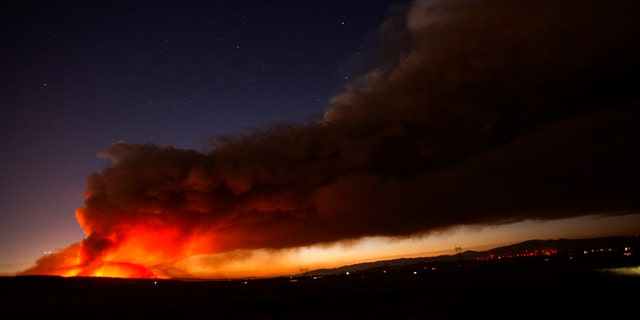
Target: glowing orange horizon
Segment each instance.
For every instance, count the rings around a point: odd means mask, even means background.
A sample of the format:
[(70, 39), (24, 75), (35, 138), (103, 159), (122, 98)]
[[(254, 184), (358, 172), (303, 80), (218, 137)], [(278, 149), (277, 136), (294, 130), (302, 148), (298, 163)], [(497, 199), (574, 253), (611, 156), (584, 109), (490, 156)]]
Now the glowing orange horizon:
[[(119, 229), (118, 234), (105, 235), (112, 243), (102, 251), (90, 256), (86, 240), (39, 258), (35, 266), (21, 273), (23, 275), (43, 275), (127, 278), (157, 278), (161, 279), (180, 278), (225, 278), (264, 277), (297, 274), (303, 269), (309, 270), (335, 267), (378, 259), (390, 259), (402, 257), (421, 257), (433, 255), (452, 254), (456, 245), (468, 250), (484, 250), (493, 247), (536, 238), (547, 239), (566, 237), (588, 237), (620, 234), (620, 224), (633, 229), (640, 221), (640, 214), (612, 218), (574, 218), (551, 222), (529, 221), (488, 228), (461, 227), (442, 234), (405, 238), (370, 237), (346, 242), (278, 249), (242, 249), (222, 250), (214, 245), (216, 238), (213, 232), (192, 233), (188, 236), (177, 233), (175, 228), (166, 225), (156, 226), (146, 223), (135, 225), (129, 224), (126, 229)], [(610, 229), (607, 233), (599, 234), (588, 233), (596, 227)]]

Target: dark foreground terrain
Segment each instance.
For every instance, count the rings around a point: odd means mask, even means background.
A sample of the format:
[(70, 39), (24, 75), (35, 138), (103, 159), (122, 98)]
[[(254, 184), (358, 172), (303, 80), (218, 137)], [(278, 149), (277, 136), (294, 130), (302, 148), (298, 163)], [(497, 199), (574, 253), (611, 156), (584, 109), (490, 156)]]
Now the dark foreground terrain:
[(417, 265), (318, 277), (307, 276), (259, 279), (220, 280), (216, 281), (46, 277), (41, 276), (7, 277), (0, 278), (2, 318), (8, 319), (32, 317), (43, 318), (81, 318), (94, 319), (141, 318), (190, 319), (425, 319), (524, 319), (569, 316), (573, 318), (603, 316), (607, 319), (635, 318), (640, 295), (640, 276), (619, 275), (601, 270), (610, 267), (629, 267), (640, 264), (629, 259), (612, 263), (604, 261), (574, 262), (556, 262), (536, 259), (529, 261), (492, 263), (450, 262), (439, 265)]

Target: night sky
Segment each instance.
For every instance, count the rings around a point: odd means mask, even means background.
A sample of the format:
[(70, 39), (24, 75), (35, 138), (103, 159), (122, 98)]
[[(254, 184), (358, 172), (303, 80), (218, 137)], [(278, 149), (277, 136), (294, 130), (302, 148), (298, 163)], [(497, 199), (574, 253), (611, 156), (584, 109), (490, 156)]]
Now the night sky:
[[(218, 275), (224, 260), (249, 261), (264, 253), (270, 262), (298, 247), (297, 260), (340, 241), (353, 241), (343, 247), (387, 255), (433, 251), (483, 242), (504, 243), (527, 239), (509, 238), (502, 228), (512, 224), (522, 237), (571, 237), (635, 234), (640, 230), (640, 171), (640, 113), (636, 78), (640, 68), (636, 1), (417, 1), (167, 1), (159, 3), (114, 1), (23, 2), (2, 4), (2, 48), (0, 52), (0, 122), (4, 146), (0, 154), (0, 274), (30, 268), (41, 257), (38, 272), (44, 272), (70, 252), (83, 252), (82, 273), (89, 275), (110, 257), (119, 257), (118, 263), (136, 263), (164, 276)], [(165, 238), (166, 250), (149, 253), (154, 263), (135, 260), (131, 250)], [(413, 240), (423, 249), (386, 250), (379, 236)], [(487, 239), (466, 240), (457, 225), (488, 227)], [(444, 247), (427, 248), (433, 236), (458, 230), (458, 238), (448, 239)], [(528, 227), (555, 231), (550, 234), (521, 232)], [(164, 230), (152, 237), (139, 230)]]

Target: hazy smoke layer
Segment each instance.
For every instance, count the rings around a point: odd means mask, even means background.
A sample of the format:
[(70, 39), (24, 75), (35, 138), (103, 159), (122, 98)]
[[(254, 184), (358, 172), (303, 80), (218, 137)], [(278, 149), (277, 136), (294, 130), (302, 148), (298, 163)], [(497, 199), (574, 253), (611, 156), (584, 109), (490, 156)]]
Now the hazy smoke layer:
[(201, 152), (149, 145), (119, 143), (102, 152), (115, 164), (88, 178), (87, 200), (76, 216), (88, 235), (82, 244), (86, 263), (100, 257), (134, 226), (170, 227), (175, 250), (183, 250), (181, 242), (203, 234), (212, 242), (193, 249), (192, 253), (220, 252), (241, 248), (283, 248), (376, 235), (402, 236), (439, 231), (458, 224), (498, 224), (528, 219), (553, 219), (588, 214), (621, 214), (639, 211), (640, 118), (637, 81), (640, 53), (637, 1), (429, 1), (418, 1), (380, 26), (381, 45), (378, 65), (333, 100), (323, 118), (317, 123), (277, 125), (241, 135), (212, 138), (211, 151)]

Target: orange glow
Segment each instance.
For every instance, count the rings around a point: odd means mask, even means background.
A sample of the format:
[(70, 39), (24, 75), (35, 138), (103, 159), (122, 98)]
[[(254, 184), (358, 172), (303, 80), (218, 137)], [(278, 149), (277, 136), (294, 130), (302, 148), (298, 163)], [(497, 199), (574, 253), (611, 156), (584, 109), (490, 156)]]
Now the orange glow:
[(24, 274), (40, 274), (57, 275), (66, 277), (79, 276), (125, 278), (170, 278), (165, 269), (177, 261), (195, 255), (209, 253), (215, 250), (213, 232), (198, 233), (194, 231), (191, 236), (184, 234), (179, 228), (165, 224), (156, 224), (148, 222), (141, 222), (134, 225), (130, 224), (123, 226), (108, 234), (92, 237), (92, 233), (88, 232), (89, 237), (82, 242), (39, 259), (36, 266), (24, 272)]
[(155, 225), (148, 223), (140, 223), (120, 231), (116, 234), (111, 234), (105, 237), (113, 244), (98, 256), (98, 262), (95, 257), (82, 256), (85, 266), (80, 274), (88, 276), (110, 277), (145, 278), (169, 277), (161, 270), (154, 272), (154, 267), (167, 265), (173, 261), (185, 258), (192, 255), (205, 253), (213, 250), (211, 234), (186, 236), (180, 232), (178, 228), (162, 225)]
[[(486, 250), (490, 248), (510, 244), (497, 241), (507, 239), (514, 243), (540, 237), (551, 239), (565, 235), (566, 228), (560, 228), (556, 233), (552, 233), (556, 224), (563, 226), (569, 224), (581, 230), (592, 230), (596, 224), (601, 226), (607, 219), (584, 219), (550, 222), (527, 221), (510, 225), (482, 228), (461, 227), (442, 234), (400, 238), (374, 237), (317, 245), (277, 249), (252, 248), (248, 249), (229, 249), (230, 237), (224, 238), (221, 230), (193, 230), (177, 224), (139, 221), (135, 224), (130, 222), (111, 229), (111, 233), (104, 234), (98, 239), (110, 242), (105, 247), (97, 247), (87, 240), (97, 233), (89, 233), (89, 237), (82, 242), (41, 257), (34, 266), (21, 274), (57, 275), (66, 277), (83, 276), (127, 278), (222, 278), (263, 277), (299, 274), (303, 269), (310, 270), (337, 267), (354, 263), (388, 259), (433, 256), (445, 254), (455, 254), (454, 247), (461, 247), (465, 250)], [(555, 251), (540, 250), (514, 253), (513, 256), (554, 255)], [(640, 214), (629, 217), (619, 217), (626, 225), (637, 226), (640, 219)], [(498, 259), (509, 257), (496, 255), (484, 259)]]
[(95, 272), (92, 276), (103, 277), (130, 278), (157, 278), (158, 276), (154, 273), (148, 269), (143, 266), (135, 264), (130, 263), (114, 262), (106, 262), (99, 268)]

